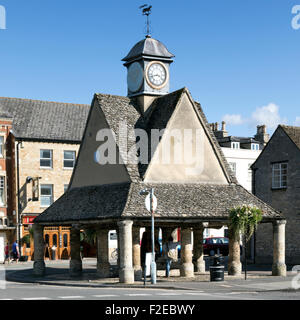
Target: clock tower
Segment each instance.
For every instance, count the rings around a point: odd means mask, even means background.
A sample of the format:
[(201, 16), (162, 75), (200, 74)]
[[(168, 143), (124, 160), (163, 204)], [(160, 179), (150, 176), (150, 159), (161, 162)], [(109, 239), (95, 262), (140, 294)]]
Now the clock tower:
[[(125, 61), (124, 66), (127, 67), (127, 75), (128, 97), (138, 97), (140, 101), (145, 100), (152, 101), (155, 97), (169, 93), (169, 70), (170, 64), (174, 61), (171, 59), (175, 56), (167, 50), (164, 44), (148, 35), (147, 35), (145, 39), (137, 43), (130, 51), (126, 57), (121, 60)], [(146, 104), (144, 109), (147, 109)]]

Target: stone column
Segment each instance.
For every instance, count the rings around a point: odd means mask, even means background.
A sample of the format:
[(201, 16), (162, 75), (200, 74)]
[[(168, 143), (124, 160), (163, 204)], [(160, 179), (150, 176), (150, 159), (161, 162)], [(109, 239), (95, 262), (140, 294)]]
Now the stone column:
[(236, 239), (235, 239), (233, 235), (233, 232), (229, 227), (228, 231), (229, 243), (229, 247), (228, 266), (228, 275), (231, 275), (236, 276), (241, 275), (242, 270), (242, 266), (240, 260), (240, 238)]
[(203, 237), (204, 227), (202, 226), (200, 226), (193, 229), (193, 233), (194, 239), (193, 243), (194, 249), (193, 247), (194, 258), (193, 256), (195, 271), (201, 273), (205, 273), (205, 265), (203, 247)]
[(100, 228), (96, 230), (97, 234), (97, 274), (102, 278), (106, 278), (110, 276), (109, 252), (109, 247), (108, 236), (109, 230), (107, 229), (100, 229)]
[(181, 258), (180, 275), (184, 277), (193, 277), (194, 275), (194, 266), (192, 260), (193, 255), (192, 254), (192, 233), (190, 228), (182, 228), (181, 231)]
[(286, 276), (285, 252), (285, 229), (286, 221), (284, 220), (278, 220), (273, 222), (273, 256), (272, 275), (275, 276)]
[(77, 225), (72, 225), (70, 232), (70, 242), (71, 250), (70, 254), (71, 258), (70, 263), (70, 275), (73, 276), (80, 276), (82, 271), (82, 262), (80, 254), (80, 227)]
[(120, 221), (118, 222), (120, 241), (119, 239), (120, 248), (119, 253), (120, 251), (120, 261), (119, 278), (121, 283), (134, 283), (134, 272), (132, 262), (132, 226), (133, 222), (128, 220), (123, 220), (125, 221)]
[(138, 227), (134, 226), (132, 230), (133, 251), (133, 261), (134, 277), (136, 281), (140, 281), (142, 278), (141, 256), (140, 236), (140, 227)]
[(120, 267), (120, 233), (118, 227), (116, 231), (117, 233), (117, 253), (118, 251), (117, 261), (118, 271)]
[(45, 273), (44, 251), (45, 246), (44, 244), (43, 231), (44, 227), (40, 225), (36, 224), (33, 225), (34, 237), (34, 267), (33, 272), (34, 270), (34, 275), (39, 276), (43, 276)]

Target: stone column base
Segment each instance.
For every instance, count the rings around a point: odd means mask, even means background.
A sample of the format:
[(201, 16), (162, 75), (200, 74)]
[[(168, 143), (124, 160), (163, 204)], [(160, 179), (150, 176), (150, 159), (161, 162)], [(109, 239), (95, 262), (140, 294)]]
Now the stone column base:
[(287, 269), (286, 267), (286, 264), (282, 263), (277, 263), (272, 265), (272, 276), (284, 276), (285, 278)]
[(193, 263), (183, 263), (180, 268), (180, 276), (183, 277), (194, 277), (194, 267)]
[(108, 264), (97, 264), (97, 275), (102, 278), (108, 278), (110, 275), (110, 265)]
[(139, 269), (134, 269), (134, 277), (135, 281), (141, 281), (142, 279), (142, 268), (137, 268)]
[(82, 273), (82, 261), (80, 260), (70, 260), (70, 275), (73, 276), (80, 276)]
[(242, 273), (242, 265), (239, 261), (239, 263), (235, 262), (233, 262), (228, 264), (228, 275), (237, 276), (241, 275)]
[(119, 277), (120, 283), (134, 283), (134, 269), (132, 268), (121, 268), (119, 271)]
[(195, 262), (194, 263), (195, 272), (200, 273), (205, 273), (205, 262), (204, 260), (200, 262), (197, 261)]
[(34, 267), (33, 272), (35, 276), (44, 276), (45, 274), (45, 262), (43, 261), (34, 261)]

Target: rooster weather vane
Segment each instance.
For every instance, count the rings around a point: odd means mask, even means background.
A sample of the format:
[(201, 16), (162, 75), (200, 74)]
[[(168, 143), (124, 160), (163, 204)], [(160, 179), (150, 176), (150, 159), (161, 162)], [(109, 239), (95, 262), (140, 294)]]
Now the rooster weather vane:
[(142, 15), (145, 15), (147, 18), (146, 24), (147, 26), (147, 32), (146, 30), (147, 36), (150, 36), (150, 25), (149, 16), (151, 13), (152, 5), (149, 6), (146, 4), (139, 6), (139, 9), (143, 9), (142, 11)]

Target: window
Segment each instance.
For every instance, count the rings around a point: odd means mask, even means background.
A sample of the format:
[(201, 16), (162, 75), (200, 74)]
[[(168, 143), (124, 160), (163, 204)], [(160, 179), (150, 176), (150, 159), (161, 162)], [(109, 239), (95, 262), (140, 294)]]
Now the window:
[(240, 143), (238, 142), (232, 142), (231, 144), (231, 148), (234, 149), (240, 149)]
[(74, 151), (64, 151), (64, 164), (63, 162), (64, 168), (74, 168), (75, 162), (76, 152)]
[(58, 247), (57, 246), (57, 235), (55, 234), (53, 234), (52, 241), (52, 246)]
[(3, 205), (1, 206), (5, 205), (5, 178), (4, 176), (0, 176), (0, 205)]
[(235, 176), (236, 174), (236, 163), (234, 162), (230, 162), (229, 164), (230, 168), (234, 174)]
[(259, 144), (251, 144), (251, 149), (254, 150), (259, 151), (260, 149), (259, 148)]
[(41, 194), (40, 198), (41, 204), (42, 207), (46, 207), (50, 206), (53, 202), (53, 186), (51, 185), (41, 185)]
[(64, 248), (68, 247), (68, 236), (69, 235), (65, 234), (63, 236), (63, 247), (66, 247)]
[(0, 157), (4, 157), (4, 137), (2, 136), (0, 136)]
[(204, 235), (203, 233), (204, 238), (208, 238), (209, 236), (209, 232), (208, 228), (205, 228), (204, 231)]
[(40, 150), (40, 167), (43, 168), (52, 168), (52, 150)]
[(287, 186), (287, 176), (288, 164), (286, 163), (274, 163), (272, 166), (272, 188), (277, 189), (286, 188)]

